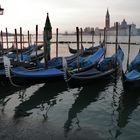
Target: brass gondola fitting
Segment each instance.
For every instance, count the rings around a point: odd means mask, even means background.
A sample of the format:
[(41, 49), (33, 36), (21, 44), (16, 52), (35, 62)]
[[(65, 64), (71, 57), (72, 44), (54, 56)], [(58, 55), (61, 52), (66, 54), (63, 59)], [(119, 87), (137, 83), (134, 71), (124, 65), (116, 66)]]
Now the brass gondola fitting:
[(0, 4), (0, 6), (0, 15), (3, 15), (4, 11), (3, 7), (2, 9)]

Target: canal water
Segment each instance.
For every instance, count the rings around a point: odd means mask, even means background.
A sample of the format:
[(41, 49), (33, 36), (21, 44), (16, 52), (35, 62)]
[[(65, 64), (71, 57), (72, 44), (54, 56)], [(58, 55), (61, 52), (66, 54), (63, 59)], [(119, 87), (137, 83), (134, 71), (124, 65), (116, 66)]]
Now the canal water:
[[(118, 76), (117, 80), (113, 76), (111, 80), (106, 81), (102, 81), (99, 83), (94, 83), (86, 87), (74, 88), (68, 88), (66, 84), (62, 83), (51, 84), (47, 83), (43, 83), (30, 86), (22, 87), (4, 86), (0, 86), (0, 140), (59, 140), (57, 139), (66, 140), (140, 140), (140, 134), (139, 132), (140, 128), (140, 95), (139, 91), (135, 92), (129, 92), (124, 91), (121, 80), (121, 77)], [(67, 44), (59, 44), (59, 56), (65, 56), (70, 55), (68, 51)], [(130, 59), (131, 60), (134, 58), (138, 51), (140, 46), (131, 46)], [(123, 50), (125, 54), (123, 68), (126, 69), (126, 65), (128, 45), (120, 45)], [(111, 56), (114, 52), (115, 45), (107, 45), (107, 56)], [(60, 36), (58, 40), (76, 40), (74, 36)], [(55, 57), (55, 44), (52, 44), (51, 52), (53, 57)], [(140, 37), (132, 37), (132, 42), (139, 42)], [(87, 41), (91, 41), (91, 36), (84, 36), (83, 40)], [(128, 37), (119, 37), (119, 41), (128, 41)], [(95, 37), (96, 46), (99, 41), (99, 37)], [(114, 41), (116, 39), (113, 37), (108, 37), (108, 40)], [(72, 48), (76, 48), (76, 44), (70, 44)], [(84, 47), (90, 47), (90, 44), (83, 44)]]

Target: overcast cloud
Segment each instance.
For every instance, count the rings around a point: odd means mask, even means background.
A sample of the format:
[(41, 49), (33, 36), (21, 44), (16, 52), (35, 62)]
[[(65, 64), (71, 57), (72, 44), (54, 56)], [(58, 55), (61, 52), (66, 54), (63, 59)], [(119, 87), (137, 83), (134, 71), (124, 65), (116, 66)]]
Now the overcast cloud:
[(14, 28), (24, 27), (23, 28), (23, 29), (28, 30), (35, 30), (35, 25), (38, 24), (41, 31), (43, 29), (45, 22), (46, 17), (46, 13), (49, 12), (51, 22), (54, 30), (58, 27), (61, 31), (65, 31), (66, 30), (71, 31), (75, 30), (75, 27), (78, 26), (83, 27), (90, 26), (103, 28), (104, 27), (104, 23), (106, 11), (107, 8), (109, 8), (111, 19), (111, 24), (112, 24), (116, 21), (121, 21), (125, 18), (128, 23), (132, 23), (133, 21), (139, 28), (140, 24), (139, 17), (140, 10), (139, 5), (140, 5), (140, 1), (138, 0), (1, 0), (0, 2), (1, 6), (5, 9), (4, 11), (4, 15), (0, 16), (1, 20), (0, 24), (0, 28), (4, 30), (6, 26), (9, 30), (14, 30)]

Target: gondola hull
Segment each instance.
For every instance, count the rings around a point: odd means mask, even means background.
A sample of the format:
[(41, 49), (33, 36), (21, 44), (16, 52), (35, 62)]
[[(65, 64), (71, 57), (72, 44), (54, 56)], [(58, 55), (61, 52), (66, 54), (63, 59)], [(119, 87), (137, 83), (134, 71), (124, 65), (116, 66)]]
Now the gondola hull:
[(122, 77), (123, 82), (123, 86), (125, 91), (130, 91), (139, 90), (140, 88), (140, 78), (135, 79), (131, 80), (126, 80), (126, 78), (124, 74), (123, 75), (123, 79)]
[(118, 68), (109, 70), (103, 73), (98, 74), (94, 74), (94, 72), (92, 76), (92, 74), (88, 76), (85, 75), (81, 76), (76, 76), (74, 75), (71, 77), (70, 78), (68, 81), (68, 85), (71, 87), (79, 87), (83, 86), (84, 87), (89, 85), (93, 85), (98, 83), (99, 85), (102, 81), (103, 82), (107, 80), (115, 80), (115, 77), (117, 80), (117, 78), (121, 73), (121, 69), (119, 66)]
[(66, 81), (67, 81), (69, 86), (71, 87), (82, 86), (86, 86), (90, 84), (95, 84), (93, 83), (101, 82), (106, 79), (117, 79), (117, 76), (121, 74), (122, 69), (122, 65), (123, 57), (124, 56), (123, 52), (121, 48), (118, 48), (118, 52), (116, 56), (112, 55), (114, 56), (106, 58), (96, 67), (94, 67), (85, 71), (81, 72), (79, 72), (72, 74), (68, 71), (66, 71), (67, 73)]
[(13, 83), (16, 85), (22, 86), (26, 86), (31, 85), (43, 83), (54, 83), (52, 84), (59, 82), (63, 82), (64, 84), (64, 80), (63, 76), (56, 76), (52, 77), (54, 76), (50, 77), (31, 77), (33, 78), (29, 77), (16, 77), (18, 76), (14, 77), (11, 78)]
[(23, 85), (32, 84), (45, 83), (49, 82), (47, 83), (52, 83), (52, 82), (54, 83), (59, 81), (63, 81), (64, 80), (63, 75), (64, 75), (63, 71), (60, 70), (55, 68), (47, 69), (38, 69), (28, 70), (22, 67), (16, 67), (18, 68), (11, 69), (12, 77), (12, 82), (14, 82), (16, 84), (25, 84)]
[(139, 90), (140, 88), (140, 51), (139, 51), (136, 56), (130, 64), (129, 64), (127, 72), (123, 72), (125, 71), (121, 72), (124, 73), (121, 75), (123, 75), (122, 79), (124, 90), (128, 91), (131, 90), (129, 91), (135, 90)]

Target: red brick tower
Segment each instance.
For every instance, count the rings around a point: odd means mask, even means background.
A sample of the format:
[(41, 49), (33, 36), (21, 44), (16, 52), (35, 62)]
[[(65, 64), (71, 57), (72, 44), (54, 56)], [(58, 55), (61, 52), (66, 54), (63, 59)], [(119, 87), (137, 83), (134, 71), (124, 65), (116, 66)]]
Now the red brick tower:
[(107, 10), (105, 21), (105, 25), (106, 29), (109, 29), (110, 27), (110, 17), (108, 9)]

